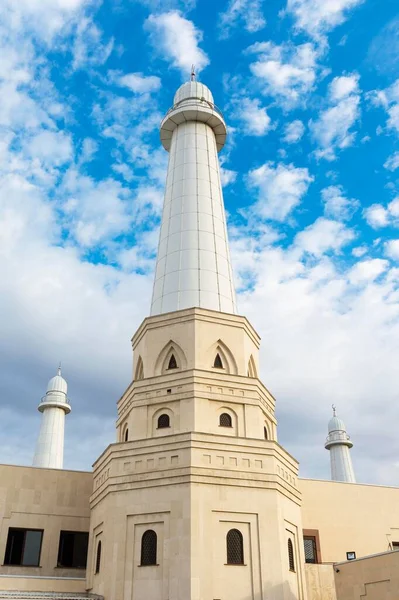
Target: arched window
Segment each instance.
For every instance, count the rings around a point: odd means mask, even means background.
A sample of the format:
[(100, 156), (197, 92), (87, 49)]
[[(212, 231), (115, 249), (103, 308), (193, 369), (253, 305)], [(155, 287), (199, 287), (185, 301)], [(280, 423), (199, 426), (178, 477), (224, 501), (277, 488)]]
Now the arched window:
[(157, 565), (157, 534), (152, 530), (148, 530), (143, 533), (141, 544), (141, 556), (140, 565), (142, 566)]
[(137, 363), (135, 375), (134, 379), (136, 380), (140, 380), (144, 379), (144, 373), (143, 362), (141, 356), (139, 356)]
[(288, 542), (288, 550), (289, 566), (289, 570), (295, 572), (295, 568), (294, 553), (292, 541), (289, 537)]
[(171, 427), (170, 426), (170, 418), (168, 414), (161, 414), (158, 419), (157, 424), (158, 429)]
[(231, 416), (227, 413), (222, 413), (219, 418), (219, 425), (222, 427), (232, 427), (232, 420)]
[(236, 529), (231, 529), (227, 534), (226, 538), (227, 554), (227, 564), (244, 564), (243, 538), (243, 537), (240, 531)]
[(100, 572), (101, 558), (101, 541), (99, 541), (97, 545), (96, 560), (95, 568), (95, 572), (96, 574)]
[(266, 439), (268, 439), (268, 434), (267, 429), (268, 428), (264, 427), (264, 439), (268, 440)]
[(170, 357), (168, 365), (168, 369), (177, 369), (178, 367), (174, 354), (173, 353)]
[(129, 432), (128, 428), (126, 428), (124, 437), (124, 441), (127, 442), (129, 438)]
[(223, 368), (223, 363), (219, 353), (217, 353), (214, 362), (214, 368), (224, 369)]

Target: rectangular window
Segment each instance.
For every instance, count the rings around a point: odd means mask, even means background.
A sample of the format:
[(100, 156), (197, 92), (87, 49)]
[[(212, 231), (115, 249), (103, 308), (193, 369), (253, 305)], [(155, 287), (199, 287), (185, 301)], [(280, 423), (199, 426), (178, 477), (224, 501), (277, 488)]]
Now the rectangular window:
[(399, 549), (399, 542), (397, 542), (393, 541), (392, 544), (392, 549), (396, 551), (398, 551)]
[(60, 537), (57, 567), (73, 568), (86, 568), (89, 534), (85, 532), (80, 532), (60, 531)]
[(39, 566), (42, 541), (43, 534), (43, 530), (36, 530), (16, 528), (9, 528), (4, 561), (4, 565), (27, 566)]
[(304, 542), (305, 562), (307, 563), (314, 564), (318, 564), (317, 555), (317, 551), (316, 540), (315, 536), (304, 536)]

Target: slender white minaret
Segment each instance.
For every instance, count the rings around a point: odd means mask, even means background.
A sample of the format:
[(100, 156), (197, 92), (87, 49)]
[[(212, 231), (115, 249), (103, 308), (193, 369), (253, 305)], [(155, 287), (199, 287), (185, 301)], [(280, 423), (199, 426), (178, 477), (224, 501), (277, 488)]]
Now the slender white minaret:
[(212, 94), (206, 86), (196, 81), (194, 71), (190, 81), (182, 85), (175, 94), (174, 103), (161, 123), (161, 141), (165, 149), (170, 152), (157, 262), (151, 309), (151, 315), (193, 307), (200, 307), (230, 313), (236, 313), (236, 303), (230, 259), (219, 167), (218, 152), (223, 148), (226, 137), (226, 126), (222, 115), (213, 102)]
[(64, 431), (65, 417), (71, 410), (67, 396), (67, 384), (65, 380), (61, 375), (61, 369), (59, 366), (57, 375), (49, 381), (46, 394), (41, 400), (38, 409), (43, 415), (39, 436), (36, 447), (33, 463), (34, 467), (54, 468), (63, 469)]
[(328, 424), (328, 434), (325, 445), (325, 448), (330, 451), (331, 475), (331, 479), (334, 481), (349, 482), (354, 483), (356, 482), (350, 454), (349, 450), (353, 445), (347, 432), (344, 422), (336, 416), (336, 409), (333, 404), (333, 415)]

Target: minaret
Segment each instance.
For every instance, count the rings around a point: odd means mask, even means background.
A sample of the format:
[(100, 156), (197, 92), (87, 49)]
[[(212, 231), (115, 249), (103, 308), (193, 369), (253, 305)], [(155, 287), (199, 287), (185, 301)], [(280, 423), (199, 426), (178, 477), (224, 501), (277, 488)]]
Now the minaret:
[(151, 315), (170, 312), (192, 307), (198, 307), (236, 314), (236, 301), (229, 252), (218, 157), (218, 152), (223, 148), (226, 138), (226, 126), (222, 115), (214, 104), (212, 93), (206, 86), (196, 81), (194, 71), (190, 81), (182, 85), (176, 92), (173, 105), (161, 122), (161, 143), (169, 153), (169, 160), (151, 311)]
[(33, 461), (33, 466), (38, 467), (63, 469), (64, 438), (64, 429), (65, 417), (71, 410), (67, 396), (67, 384), (65, 380), (61, 375), (61, 367), (59, 367), (56, 376), (49, 380), (46, 394), (41, 400), (38, 409), (43, 415), (40, 431)]
[(333, 415), (328, 424), (328, 434), (325, 445), (325, 449), (330, 450), (331, 478), (334, 481), (349, 482), (354, 483), (356, 482), (349, 450), (353, 445), (347, 432), (344, 422), (336, 416), (336, 409), (333, 404)]

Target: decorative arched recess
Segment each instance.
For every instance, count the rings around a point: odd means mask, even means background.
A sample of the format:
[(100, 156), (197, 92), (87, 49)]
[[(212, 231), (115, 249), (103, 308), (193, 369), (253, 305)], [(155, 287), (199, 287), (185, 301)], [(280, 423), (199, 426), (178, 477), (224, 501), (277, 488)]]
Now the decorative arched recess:
[[(219, 339), (216, 343), (213, 344), (209, 351), (209, 355), (211, 367), (215, 370), (222, 371), (228, 374), (238, 374), (237, 364), (233, 355), (231, 351), (223, 341)], [(218, 366), (215, 367), (215, 360), (218, 354), (223, 366), (222, 367)], [(219, 363), (219, 360), (216, 361)]]
[(122, 427), (122, 430), (121, 441), (124, 442), (129, 440), (125, 438), (128, 437), (128, 424), (129, 423), (125, 422)]
[(248, 363), (247, 376), (253, 378), (257, 378), (257, 371), (254, 359), (252, 355), (251, 355), (249, 360)]
[(177, 366), (173, 368), (173, 372), (176, 370), (181, 370), (185, 369), (187, 365), (187, 361), (184, 352), (178, 344), (171, 339), (164, 347), (160, 353), (156, 361), (155, 366), (155, 375), (159, 375), (164, 374), (170, 372), (169, 365), (173, 354)]
[(139, 356), (137, 362), (134, 379), (135, 381), (144, 379), (144, 371), (143, 362), (141, 356)]
[[(173, 410), (165, 406), (155, 411), (152, 416), (152, 437), (161, 436), (173, 434), (175, 430), (175, 416)], [(161, 415), (167, 415), (169, 418), (169, 427), (158, 427), (158, 420)]]
[[(215, 431), (219, 434), (223, 435), (236, 436), (238, 435), (238, 416), (236, 412), (232, 408), (225, 406), (219, 406), (216, 411), (215, 427)], [(226, 427), (226, 426), (221, 425), (221, 416), (225, 414), (229, 416), (231, 420), (231, 426)]]

